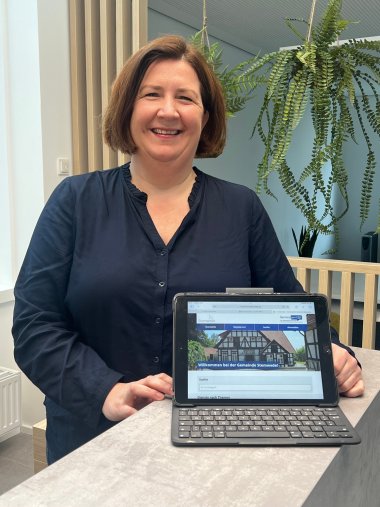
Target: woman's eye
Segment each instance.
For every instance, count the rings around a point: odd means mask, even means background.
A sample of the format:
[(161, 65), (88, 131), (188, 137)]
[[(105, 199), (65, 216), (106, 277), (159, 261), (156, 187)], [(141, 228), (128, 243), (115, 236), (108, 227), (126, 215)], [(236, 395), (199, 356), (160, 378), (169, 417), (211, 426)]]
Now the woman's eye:
[(145, 96), (146, 97), (158, 97), (158, 93), (156, 92), (148, 92), (150, 93), (146, 93)]
[(182, 100), (192, 102), (192, 99), (190, 97), (186, 96), (180, 96), (179, 99)]

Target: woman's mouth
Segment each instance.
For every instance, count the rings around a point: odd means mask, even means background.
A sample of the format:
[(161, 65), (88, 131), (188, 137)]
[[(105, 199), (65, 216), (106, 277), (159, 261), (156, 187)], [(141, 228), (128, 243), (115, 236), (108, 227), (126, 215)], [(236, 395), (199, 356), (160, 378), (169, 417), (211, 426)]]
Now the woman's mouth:
[(166, 129), (152, 128), (154, 129), (151, 129), (153, 133), (160, 135), (170, 135), (168, 136), (174, 135), (178, 135), (180, 132), (180, 130)]

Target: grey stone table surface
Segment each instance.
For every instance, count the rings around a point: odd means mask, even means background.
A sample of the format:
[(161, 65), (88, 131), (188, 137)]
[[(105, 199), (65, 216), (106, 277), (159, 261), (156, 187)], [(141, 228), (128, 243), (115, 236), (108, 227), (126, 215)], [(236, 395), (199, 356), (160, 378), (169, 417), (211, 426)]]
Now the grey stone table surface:
[[(377, 421), (380, 405), (380, 351), (355, 349), (363, 368), (366, 391), (364, 397), (353, 399), (342, 398), (340, 404), (352, 424), (361, 430), (363, 442), (357, 446), (306, 448), (271, 448), (249, 447), (239, 448), (175, 447), (170, 443), (171, 400), (154, 403), (0, 497), (0, 506), (111, 506), (203, 507), (244, 506), (291, 506), (361, 505), (370, 507), (371, 503), (362, 503), (363, 493), (353, 479), (362, 480), (364, 476), (376, 483), (376, 470), (373, 478), (363, 467), (371, 467), (380, 457), (372, 450), (380, 447), (380, 428), (376, 428), (376, 436), (372, 435), (372, 419), (365, 418), (368, 413)], [(335, 495), (343, 500), (325, 503), (320, 501), (323, 495)], [(357, 493), (357, 500), (349, 502), (336, 492), (344, 490), (350, 499)], [(367, 501), (372, 502), (372, 497), (367, 496)]]

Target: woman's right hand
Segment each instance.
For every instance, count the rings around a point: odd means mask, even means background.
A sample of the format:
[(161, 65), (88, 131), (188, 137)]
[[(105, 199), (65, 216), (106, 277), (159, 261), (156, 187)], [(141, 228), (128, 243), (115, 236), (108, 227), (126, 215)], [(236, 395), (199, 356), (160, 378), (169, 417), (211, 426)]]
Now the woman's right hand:
[(128, 383), (118, 383), (111, 389), (104, 402), (102, 409), (104, 416), (109, 420), (117, 422), (122, 420), (132, 415), (137, 411), (154, 401), (159, 401), (164, 399), (165, 395), (173, 396), (172, 383), (172, 378), (168, 375), (164, 373), (148, 376), (140, 380)]

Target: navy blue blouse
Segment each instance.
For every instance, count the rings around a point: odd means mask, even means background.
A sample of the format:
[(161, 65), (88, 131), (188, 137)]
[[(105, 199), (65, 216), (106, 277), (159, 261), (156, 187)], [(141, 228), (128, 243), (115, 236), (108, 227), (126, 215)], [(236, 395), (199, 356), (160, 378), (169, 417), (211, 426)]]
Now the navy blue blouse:
[(178, 291), (225, 291), (226, 287), (272, 287), (279, 292), (298, 292), (302, 291), (280, 246), (269, 218), (256, 194), (246, 187), (220, 180), (195, 169), (197, 177), (189, 198), (190, 210), (168, 245), (163, 243), (148, 213), (146, 205), (147, 196), (132, 184), (129, 168), (128, 164), (119, 168), (66, 178), (55, 190), (46, 205), (37, 224), (15, 288), (15, 310), (14, 319), (15, 357), (22, 370), (49, 398), (90, 426), (98, 425), (104, 400), (115, 382), (136, 380), (160, 372), (172, 373), (172, 298)]

